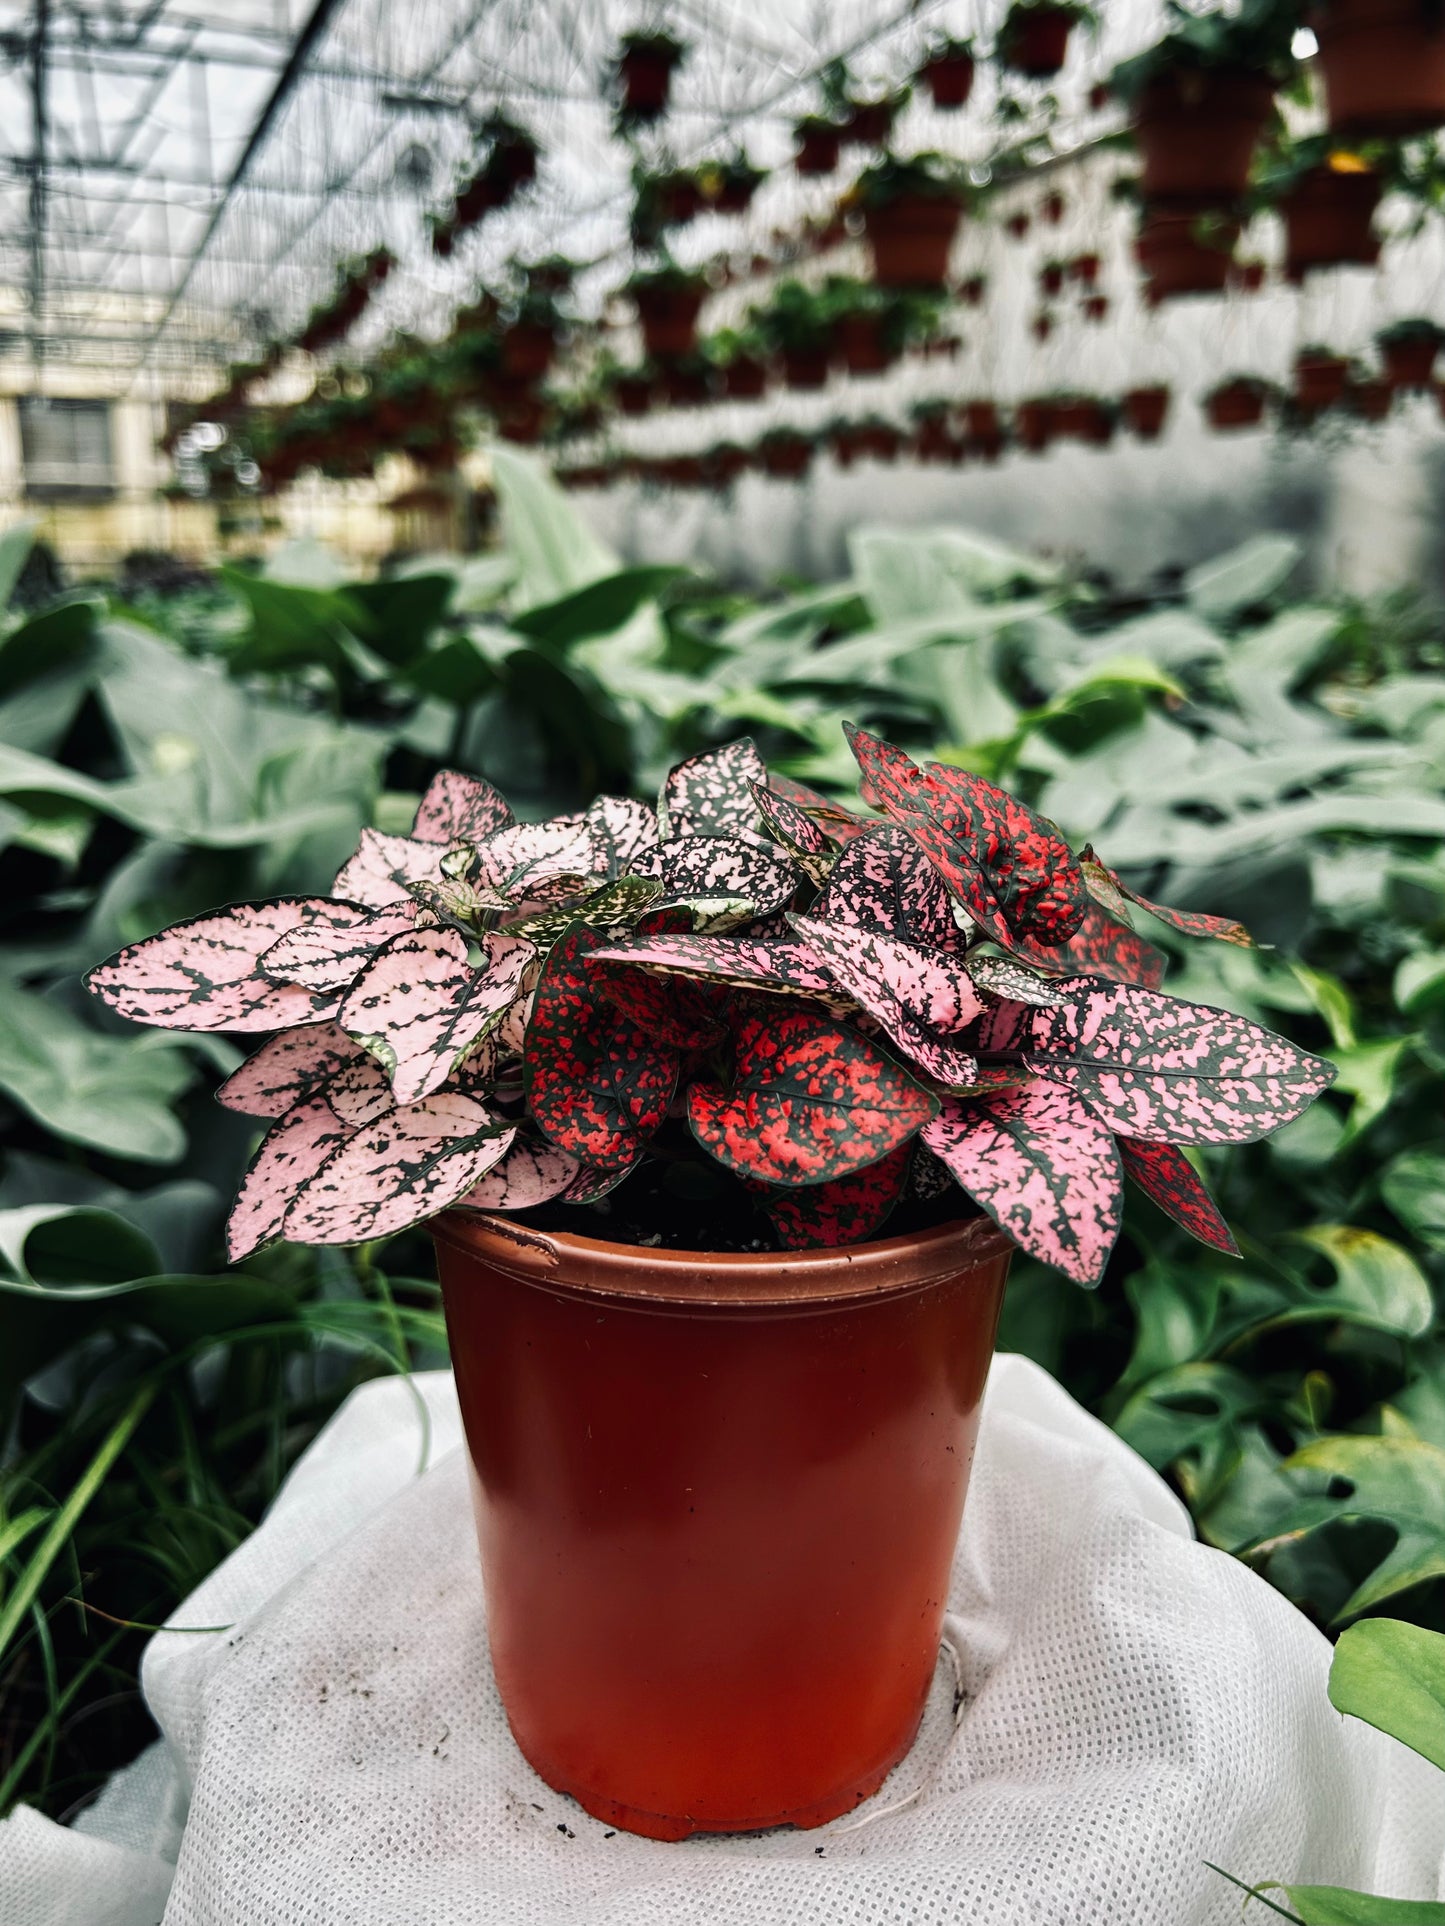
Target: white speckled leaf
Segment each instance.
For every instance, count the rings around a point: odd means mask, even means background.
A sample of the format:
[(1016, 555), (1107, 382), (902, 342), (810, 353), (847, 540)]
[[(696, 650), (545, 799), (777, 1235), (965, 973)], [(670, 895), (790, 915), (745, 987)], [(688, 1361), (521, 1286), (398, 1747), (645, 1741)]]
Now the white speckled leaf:
[(370, 827), (363, 829), (357, 851), (338, 872), (333, 887), (336, 896), (377, 910), (409, 902), (408, 883), (441, 880), (445, 846), (436, 843), (383, 833)]
[(412, 838), (449, 847), (459, 842), (475, 842), (511, 825), (516, 818), (501, 793), (483, 778), (445, 769), (434, 778), (421, 800), (412, 827)]
[(333, 1021), (283, 1031), (270, 1039), (223, 1083), (216, 1093), (218, 1102), (243, 1115), (280, 1118), (315, 1093), (350, 1065), (375, 1061)]
[(276, 1030), (317, 1021), (335, 1014), (336, 998), (298, 986), (279, 985), (260, 970), (259, 960), (279, 939), (329, 909), (326, 898), (285, 898), (248, 905), (235, 905), (177, 925), (121, 951), (89, 974), (88, 987), (125, 1018), (157, 1026), (195, 1032)]
[(316, 992), (337, 993), (345, 989), (386, 942), (396, 935), (415, 926), (416, 912), (411, 903), (378, 910), (338, 902), (330, 905), (273, 944), (260, 959), (262, 969), (278, 981), (296, 983)]

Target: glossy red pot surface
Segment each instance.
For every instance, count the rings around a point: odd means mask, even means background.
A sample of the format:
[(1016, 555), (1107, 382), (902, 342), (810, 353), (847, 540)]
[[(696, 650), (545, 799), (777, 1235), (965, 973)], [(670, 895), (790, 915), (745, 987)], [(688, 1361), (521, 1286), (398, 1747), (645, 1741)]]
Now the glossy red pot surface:
[(1009, 1242), (985, 1219), (845, 1250), (754, 1256), (701, 1256), (546, 1234), (471, 1213), (447, 1213), (434, 1226), (451, 1346), (471, 1462), (493, 1667), (517, 1744), (544, 1779), (607, 1823), (656, 1838), (827, 1822), (873, 1793), (913, 1741), (936, 1664), (941, 1623), (1010, 1251)]

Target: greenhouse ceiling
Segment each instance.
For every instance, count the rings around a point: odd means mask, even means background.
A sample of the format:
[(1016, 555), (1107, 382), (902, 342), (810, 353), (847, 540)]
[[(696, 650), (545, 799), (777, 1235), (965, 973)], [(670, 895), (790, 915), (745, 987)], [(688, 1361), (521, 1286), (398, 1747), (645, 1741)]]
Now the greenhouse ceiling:
[[(353, 348), (400, 326), (430, 336), (508, 257), (561, 249), (591, 264), (594, 297), (624, 275), (631, 153), (614, 131), (613, 65), (621, 33), (663, 24), (690, 48), (666, 122), (641, 138), (646, 157), (688, 162), (745, 149), (754, 163), (772, 167), (791, 152), (791, 122), (816, 104), (823, 69), (842, 57), (860, 87), (906, 78), (930, 33), (993, 34), (1006, 0), (670, 0), (664, 10), (620, 0), (69, 0), (0, 1), (0, 370), (38, 382), (47, 363), (87, 368), (118, 391), (174, 392), (195, 385), (272, 333), (293, 329), (331, 285), (339, 261), (384, 244), (400, 262)], [(537, 184), (442, 262), (427, 244), (426, 213), (446, 202), (487, 114), (499, 108), (525, 124), (543, 149)], [(1060, 82), (1055, 145), (1101, 131), (1087, 100), (1093, 80), (1159, 30), (1160, 0), (1110, 0), (1105, 22)], [(962, 118), (910, 107), (900, 145), (946, 147), (985, 167), (1005, 137), (988, 83)], [(820, 204), (820, 189), (783, 172), (759, 198), (748, 229), (759, 236)], [(687, 252), (702, 255), (722, 244), (715, 216), (689, 231)]]

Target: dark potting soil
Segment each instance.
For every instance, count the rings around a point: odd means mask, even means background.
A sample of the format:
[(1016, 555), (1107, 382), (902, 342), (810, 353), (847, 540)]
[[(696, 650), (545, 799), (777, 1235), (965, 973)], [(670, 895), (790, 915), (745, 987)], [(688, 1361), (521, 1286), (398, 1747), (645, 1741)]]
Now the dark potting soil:
[[(715, 1164), (681, 1158), (648, 1160), (608, 1195), (589, 1205), (570, 1205), (552, 1202), (515, 1215), (516, 1220), (544, 1231), (565, 1232), (638, 1247), (724, 1254), (773, 1253), (783, 1249), (770, 1218), (757, 1200), (732, 1173)], [(965, 1193), (952, 1186), (943, 1195), (926, 1200), (902, 1199), (876, 1235), (881, 1238), (910, 1234), (978, 1214)]]

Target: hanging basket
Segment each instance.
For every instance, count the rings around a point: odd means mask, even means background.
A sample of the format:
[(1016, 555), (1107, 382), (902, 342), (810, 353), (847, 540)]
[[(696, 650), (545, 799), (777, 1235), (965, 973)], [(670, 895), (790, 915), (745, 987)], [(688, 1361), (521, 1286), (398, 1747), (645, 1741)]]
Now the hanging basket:
[(1253, 154), (1273, 104), (1273, 87), (1268, 77), (1244, 70), (1179, 67), (1159, 74), (1144, 87), (1134, 111), (1133, 136), (1143, 162), (1139, 185), (1145, 197), (1197, 196), (1227, 204), (1245, 192)]
[(1128, 391), (1122, 398), (1123, 418), (1130, 432), (1140, 441), (1154, 441), (1159, 440), (1168, 417), (1172, 391), (1165, 385), (1139, 386)]
[(1345, 357), (1330, 353), (1305, 350), (1296, 356), (1294, 398), (1301, 409), (1311, 415), (1333, 407), (1343, 399), (1349, 377), (1349, 364)]
[(1385, 378), (1395, 390), (1423, 390), (1430, 387), (1442, 340), (1438, 333), (1421, 331), (1393, 339), (1387, 336), (1376, 336)]
[(1242, 225), (1237, 217), (1197, 203), (1168, 203), (1145, 205), (1134, 249), (1152, 299), (1157, 302), (1188, 295), (1223, 292), (1228, 280), (1233, 252)]
[(1013, 431), (1015, 439), (1027, 453), (1040, 454), (1050, 446), (1056, 435), (1055, 410), (1051, 402), (1041, 399), (1020, 402), (1013, 412)]
[(736, 400), (748, 400), (761, 398), (767, 392), (768, 370), (765, 362), (760, 358), (749, 355), (737, 355), (723, 370), (722, 376), (725, 398)]
[(618, 61), (622, 113), (631, 120), (657, 119), (667, 108), (672, 74), (679, 56), (672, 48), (664, 45), (639, 44), (625, 49)]
[(1445, 126), (1445, 16), (1428, 0), (1327, 0), (1310, 16), (1317, 36), (1331, 131), (1352, 136), (1398, 137)]
[(1006, 24), (1006, 34), (998, 52), (1002, 63), (1011, 70), (1033, 79), (1047, 79), (1056, 76), (1065, 65), (1075, 14), (1067, 7), (1035, 6), (1013, 14)]
[(939, 53), (919, 70), (918, 77), (929, 90), (934, 107), (943, 110), (957, 110), (966, 105), (973, 89), (976, 67), (974, 58), (970, 53)]
[(1207, 419), (1216, 432), (1232, 432), (1260, 425), (1264, 418), (1268, 389), (1263, 382), (1242, 378), (1222, 384), (1205, 397), (1204, 408)]
[(848, 374), (857, 376), (883, 373), (897, 361), (898, 355), (886, 340), (880, 317), (870, 312), (841, 315), (836, 325), (834, 339), (837, 359)]
[(802, 435), (784, 432), (767, 439), (759, 446), (759, 458), (763, 472), (776, 479), (796, 480), (802, 478), (811, 466), (814, 451), (812, 443)]
[(1279, 205), (1286, 232), (1286, 274), (1296, 282), (1311, 271), (1343, 265), (1376, 265), (1381, 246), (1373, 231), (1373, 218), (1382, 194), (1380, 177), (1371, 171), (1342, 172), (1323, 165), (1306, 171)]
[(501, 336), (502, 367), (506, 375), (516, 382), (529, 383), (543, 379), (551, 368), (556, 352), (556, 341), (552, 328), (544, 322), (520, 321), (508, 328)]
[(692, 353), (695, 347), (698, 319), (706, 293), (704, 284), (679, 281), (634, 287), (633, 294), (647, 355), (654, 360), (672, 359)]
[(839, 165), (842, 133), (836, 126), (821, 123), (801, 126), (797, 130), (798, 144), (794, 159), (794, 168), (798, 174), (808, 176), (821, 176), (833, 173)]
[(892, 288), (940, 288), (946, 283), (952, 246), (963, 214), (957, 202), (940, 197), (902, 196), (886, 205), (866, 210), (864, 217), (867, 239), (873, 255), (875, 284)]

